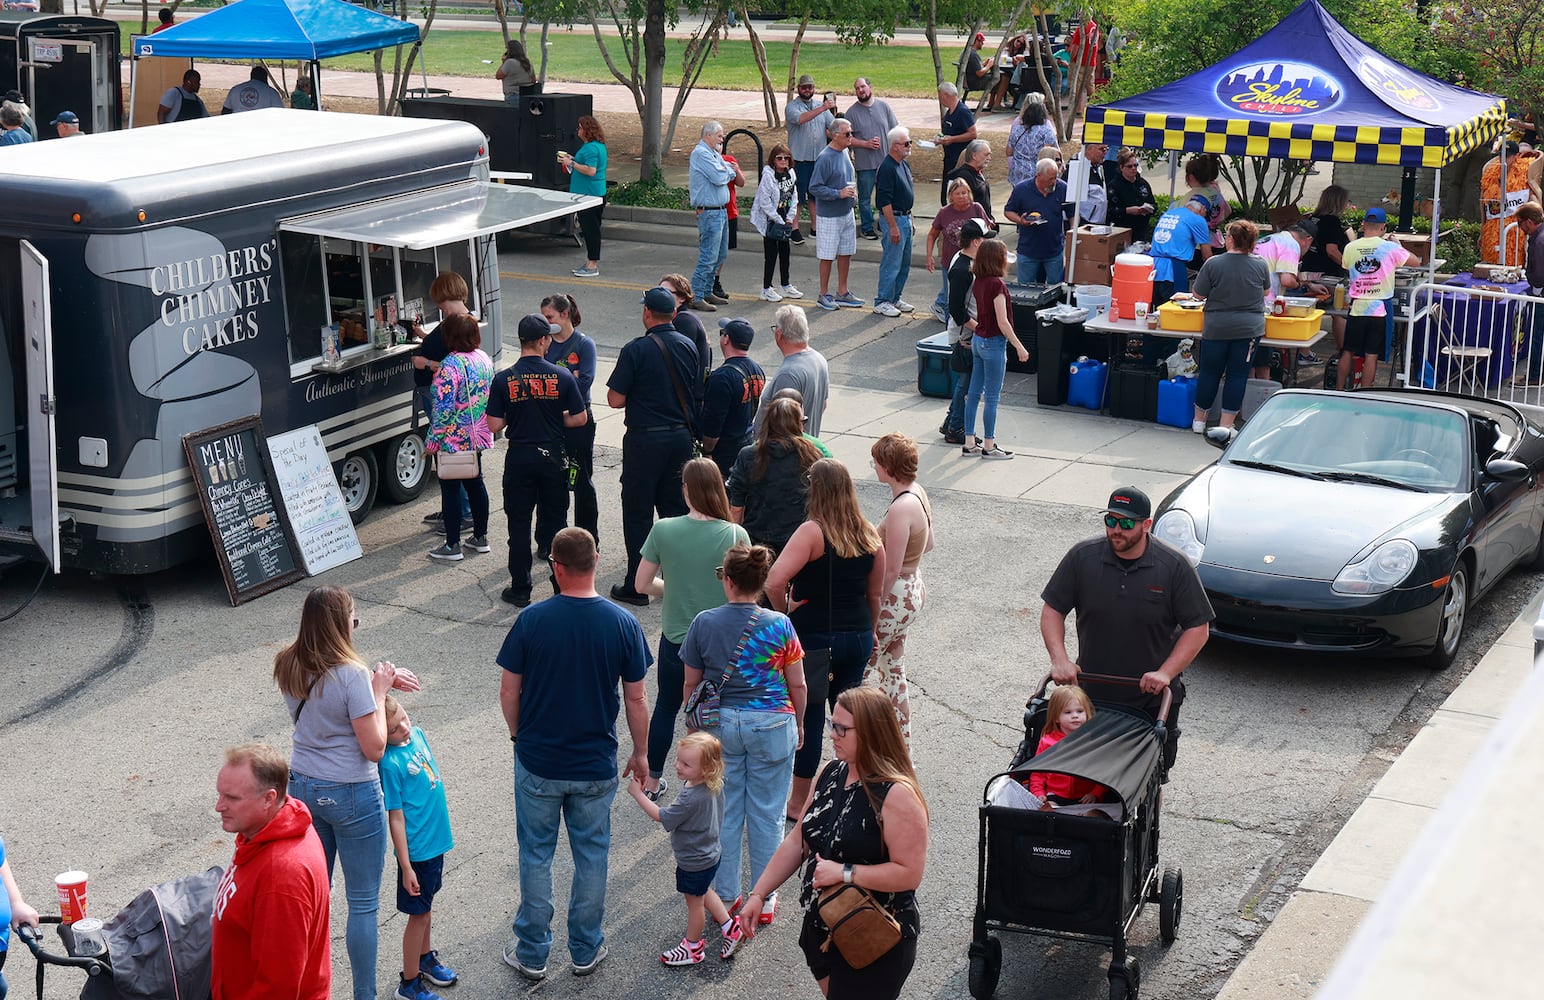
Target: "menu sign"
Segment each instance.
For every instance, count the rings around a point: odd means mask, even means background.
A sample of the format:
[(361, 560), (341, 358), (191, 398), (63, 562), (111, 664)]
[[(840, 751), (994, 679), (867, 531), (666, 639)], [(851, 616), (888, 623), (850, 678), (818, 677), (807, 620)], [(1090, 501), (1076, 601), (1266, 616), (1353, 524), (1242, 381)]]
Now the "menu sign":
[(277, 485), (307, 573), (314, 575), (361, 557), (363, 553), (318, 428), (312, 425), (269, 438), (268, 446)]
[(298, 565), (286, 517), (276, 505), (267, 462), (267, 450), (259, 416), (251, 416), (183, 437), (183, 443), (233, 607), (305, 577)]

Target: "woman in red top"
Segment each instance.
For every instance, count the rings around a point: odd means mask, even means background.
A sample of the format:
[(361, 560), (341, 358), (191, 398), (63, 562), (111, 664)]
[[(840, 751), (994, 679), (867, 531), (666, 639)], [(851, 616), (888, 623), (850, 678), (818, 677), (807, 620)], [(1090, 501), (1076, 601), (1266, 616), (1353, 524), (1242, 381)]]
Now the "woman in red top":
[[(962, 454), (987, 459), (1012, 459), (1014, 454), (997, 446), (995, 435), (996, 415), (1006, 368), (1006, 347), (1011, 342), (1021, 363), (1028, 361), (1028, 353), (1013, 329), (1006, 282), (1007, 252), (1002, 240), (988, 239), (980, 243), (972, 270), (975, 278), (972, 290), (976, 304), (975, 320), (967, 321), (973, 358), (971, 381), (967, 392), (964, 421), (966, 433)], [(976, 412), (984, 394), (985, 400), (983, 423), (985, 435), (979, 442), (975, 433)]]
[[(1093, 716), (1094, 708), (1087, 692), (1075, 685), (1063, 685), (1055, 688), (1050, 697), (1046, 711), (1046, 723), (1037, 747), (1037, 757), (1079, 728)], [(1031, 774), (1028, 786), (1031, 793), (1047, 802), (1042, 808), (1052, 808), (1054, 804), (1093, 803), (1099, 801), (1104, 791), (1103, 787), (1088, 780), (1054, 772), (1037, 772)]]

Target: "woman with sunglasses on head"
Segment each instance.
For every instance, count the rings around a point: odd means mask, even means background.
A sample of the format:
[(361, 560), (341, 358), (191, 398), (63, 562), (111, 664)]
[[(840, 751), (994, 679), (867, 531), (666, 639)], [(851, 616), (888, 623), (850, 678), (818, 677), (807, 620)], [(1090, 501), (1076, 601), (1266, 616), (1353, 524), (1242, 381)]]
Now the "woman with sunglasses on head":
[(1135, 151), (1124, 147), (1117, 155), (1117, 171), (1107, 184), (1108, 204), (1108, 218), (1111, 224), (1131, 228), (1133, 241), (1148, 242), (1150, 237), (1152, 217), (1156, 211), (1154, 194), (1150, 184), (1139, 175), (1139, 162)]
[[(778, 302), (785, 298), (802, 298), (802, 292), (790, 283), (791, 234), (797, 223), (798, 202), (791, 150), (781, 142), (771, 148), (768, 165), (764, 166), (751, 211), (751, 223), (764, 239), (764, 280), (760, 299), (770, 302)], [(781, 286), (772, 284), (775, 266), (781, 276)]]
[[(803, 721), (807, 690), (803, 670), (803, 650), (788, 617), (758, 605), (775, 555), (767, 547), (738, 544), (727, 551), (718, 570), (724, 604), (695, 616), (679, 651), (686, 670), (681, 696), (686, 697), (704, 678), (720, 685), (719, 724), (704, 728), (722, 743), (725, 772), (720, 864), (713, 888), (731, 912), (740, 905), (743, 882), (740, 860), (742, 842), (748, 842), (750, 884), (757, 883), (783, 836), (783, 811), (792, 776), (794, 753), (803, 741)], [(760, 924), (770, 924), (776, 911), (776, 892), (772, 892), (762, 908)]]
[(336, 860), (341, 860), (348, 908), (345, 942), (352, 974), (354, 1000), (375, 1000), (380, 886), (388, 844), (387, 822), (377, 766), (386, 748), (385, 696), (390, 690), (416, 691), (421, 686), (413, 672), (383, 661), (368, 669), (353, 643), (360, 620), (351, 594), (339, 586), (313, 588), (304, 601), (297, 640), (275, 656), (273, 675), (294, 725), (288, 793), (307, 805), (325, 853), (330, 878)]
[[(921, 921), (914, 892), (924, 876), (928, 847), (928, 807), (892, 708), (886, 695), (871, 687), (848, 688), (837, 699), (831, 720), (833, 760), (823, 771), (800, 817), (746, 897), (739, 919), (745, 935), (754, 937), (767, 896), (802, 867), (800, 904), (806, 908), (799, 943), (811, 972), (826, 1000), (892, 1000), (899, 996), (914, 964)], [(860, 969), (853, 969), (835, 944), (826, 947), (830, 931), (819, 915), (820, 893), (847, 883), (867, 892), (900, 923), (901, 938), (890, 951)]]
[(633, 583), (638, 593), (661, 597), (662, 630), (657, 655), (658, 687), (649, 729), (648, 751), (649, 775), (643, 786), (646, 796), (655, 801), (669, 785), (662, 776), (681, 707), (683, 668), (680, 648), (696, 615), (723, 603), (723, 594), (716, 571), (730, 547), (750, 542), (744, 528), (730, 521), (729, 503), (718, 467), (710, 458), (694, 458), (682, 468), (683, 495), (689, 513), (662, 519), (654, 523), (643, 545), (640, 564)]
[(767, 581), (767, 598), (774, 609), (789, 612), (805, 651), (827, 650), (829, 691), (818, 676), (810, 677), (814, 692), (822, 697), (810, 697), (803, 722), (807, 738), (795, 761), (793, 789), (788, 802), (788, 816), (796, 817), (819, 767), (827, 707), (842, 690), (859, 685), (873, 648), (883, 586), (885, 553), (881, 536), (861, 512), (851, 474), (837, 459), (822, 459), (810, 467), (807, 518), (788, 540)]

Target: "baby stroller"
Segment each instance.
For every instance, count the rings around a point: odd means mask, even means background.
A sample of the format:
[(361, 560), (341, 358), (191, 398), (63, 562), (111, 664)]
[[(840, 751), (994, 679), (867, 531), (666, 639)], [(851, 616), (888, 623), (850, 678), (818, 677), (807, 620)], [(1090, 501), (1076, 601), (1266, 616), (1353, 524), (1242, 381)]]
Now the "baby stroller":
[[(210, 996), (210, 953), (213, 904), (222, 869), (215, 867), (203, 873), (179, 878), (146, 890), (102, 926), (106, 951), (96, 955), (82, 955), (70, 925), (60, 925), (58, 932), (67, 954), (59, 956), (44, 949), (40, 930), (23, 926), (19, 934), (37, 961), (36, 982), (38, 1000), (42, 1000), (47, 965), (83, 968), (87, 977), (80, 1000), (207, 1000)], [(44, 917), (43, 922), (60, 923), (60, 917)]]
[[(1111, 1000), (1138, 1000), (1141, 970), (1136, 958), (1127, 954), (1126, 935), (1147, 901), (1159, 903), (1160, 935), (1165, 945), (1174, 941), (1181, 916), (1183, 884), (1179, 868), (1158, 871), (1160, 789), (1164, 770), (1162, 758), (1170, 696), (1166, 691), (1156, 720), (1141, 711), (1099, 700), (1100, 687), (1137, 684), (1133, 679), (1086, 674), (1079, 677), (1098, 709), (1092, 719), (1039, 756), (1034, 756), (1045, 723), (1048, 676), (1028, 703), (1024, 717), (1025, 736), (1008, 769), (988, 782), (979, 811), (980, 823), (977, 899), (969, 955), (969, 987), (972, 997), (984, 1000), (995, 992), (1002, 966), (1001, 942), (991, 931), (1010, 931), (1111, 945), (1112, 958), (1108, 973)], [(1076, 815), (1069, 810), (1039, 811), (1009, 804), (1028, 795), (1019, 784), (1036, 771), (1066, 774), (1098, 783), (1108, 791), (1105, 802), (1083, 809), (1097, 809), (1106, 815)]]

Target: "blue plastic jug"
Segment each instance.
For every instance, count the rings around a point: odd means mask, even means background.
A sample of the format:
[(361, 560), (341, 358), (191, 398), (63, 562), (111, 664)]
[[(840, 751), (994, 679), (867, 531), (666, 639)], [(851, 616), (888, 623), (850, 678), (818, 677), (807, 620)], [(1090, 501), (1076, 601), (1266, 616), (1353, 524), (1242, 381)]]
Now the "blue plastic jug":
[(1194, 420), (1196, 382), (1194, 378), (1183, 376), (1164, 380), (1159, 384), (1158, 394), (1157, 423), (1184, 428), (1189, 428)]
[(1098, 411), (1103, 408), (1105, 389), (1108, 373), (1108, 367), (1105, 363), (1085, 358), (1081, 358), (1071, 364), (1067, 400), (1068, 405), (1078, 406)]

